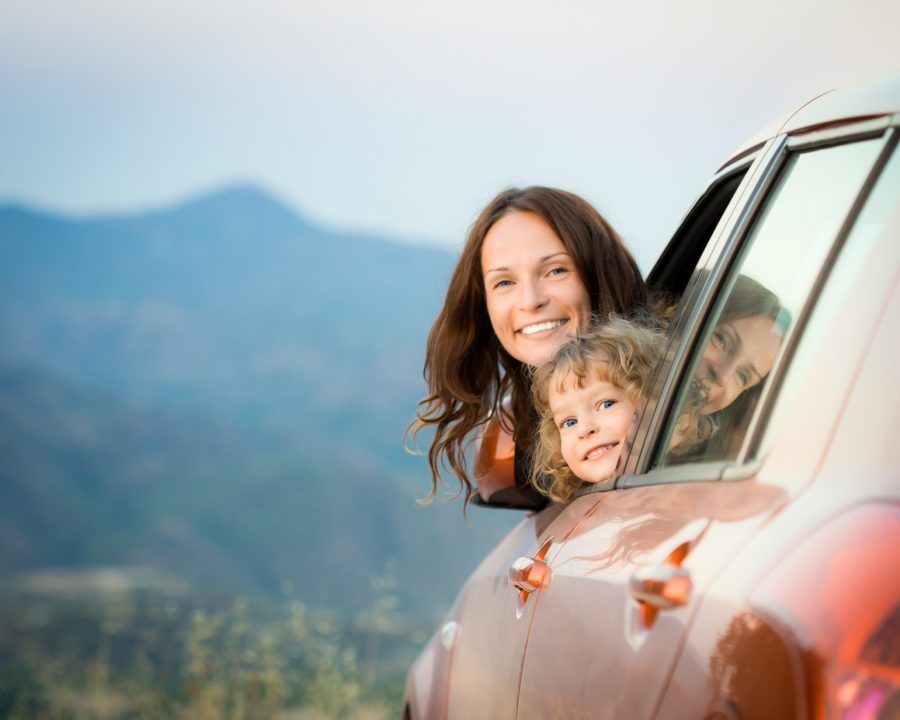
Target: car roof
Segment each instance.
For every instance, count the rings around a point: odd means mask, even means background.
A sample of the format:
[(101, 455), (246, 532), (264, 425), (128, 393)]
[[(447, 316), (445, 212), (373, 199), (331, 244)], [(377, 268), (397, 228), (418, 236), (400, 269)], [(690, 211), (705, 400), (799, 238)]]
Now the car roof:
[(865, 119), (890, 115), (900, 110), (900, 70), (895, 70), (871, 80), (826, 92), (801, 105), (781, 118), (770, 124), (755, 134), (737, 149), (723, 167), (743, 156), (773, 137), (782, 133), (795, 134)]
[[(795, 134), (842, 125), (853, 122), (892, 115), (900, 111), (900, 69), (899, 69), (864, 82), (826, 92), (803, 104), (759, 131), (739, 147), (719, 169), (723, 170), (739, 160), (752, 154), (772, 138), (784, 133)], [(673, 258), (677, 253), (680, 240), (677, 233), (669, 242), (646, 277), (648, 285), (654, 289), (660, 289)]]

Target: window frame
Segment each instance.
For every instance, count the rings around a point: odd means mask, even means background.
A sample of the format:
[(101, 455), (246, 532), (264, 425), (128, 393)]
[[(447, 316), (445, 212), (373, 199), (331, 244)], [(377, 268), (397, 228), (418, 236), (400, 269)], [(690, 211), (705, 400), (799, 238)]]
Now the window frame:
[[(615, 480), (614, 489), (680, 482), (748, 479), (757, 474), (767, 450), (765, 441), (774, 405), (808, 320), (833, 266), (878, 178), (898, 144), (900, 114), (796, 135), (780, 135), (767, 142), (756, 156), (709, 241), (689, 282), (667, 335), (666, 352), (645, 400), (639, 410), (638, 422), (629, 439), (631, 450), (621, 475)], [(793, 154), (880, 137), (883, 142), (831, 245), (795, 320), (794, 327), (754, 410), (737, 458), (650, 468), (687, 368), (722, 285), (729, 276), (766, 199)], [(747, 157), (722, 168), (710, 184), (711, 188), (746, 163)], [(700, 284), (700, 278), (705, 272), (706, 280)]]

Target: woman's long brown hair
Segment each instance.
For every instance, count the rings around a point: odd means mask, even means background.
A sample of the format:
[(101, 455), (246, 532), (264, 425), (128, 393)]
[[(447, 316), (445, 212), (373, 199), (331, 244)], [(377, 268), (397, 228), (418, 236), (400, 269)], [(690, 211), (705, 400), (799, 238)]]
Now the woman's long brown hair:
[[(593, 315), (623, 314), (647, 304), (647, 290), (637, 265), (610, 224), (587, 201), (567, 191), (539, 186), (503, 190), (484, 209), (470, 229), (449, 284), (444, 304), (432, 327), (427, 340), (424, 373), (429, 393), (420, 401), (416, 419), (407, 429), (413, 440), (424, 427), (434, 429), (427, 453), (433, 488), (427, 499), (434, 499), (448, 469), (455, 476), (467, 503), (476, 490), (468, 473), (465, 452), (473, 431), (495, 413), (513, 432), (516, 446), (527, 451), (534, 440), (538, 418), (531, 401), (528, 368), (507, 353), (498, 341), (488, 318), (481, 264), (481, 251), (485, 235), (500, 218), (512, 211), (535, 213), (548, 224), (565, 246), (588, 293)], [(500, 401), (509, 394), (509, 410), (504, 409)]]

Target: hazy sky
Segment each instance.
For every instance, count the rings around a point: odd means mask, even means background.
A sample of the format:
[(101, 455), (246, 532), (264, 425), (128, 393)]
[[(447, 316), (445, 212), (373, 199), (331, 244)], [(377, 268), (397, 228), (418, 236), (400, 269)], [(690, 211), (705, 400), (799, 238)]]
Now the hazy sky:
[(697, 0), (590, 2), (371, 0), (294, 1), (130, 0), (0, 1), (0, 196), (76, 213), (132, 209), (167, 203), (235, 181), (256, 181), (320, 223), (378, 231), (410, 240), (457, 245), (482, 204), (505, 185), (539, 183), (563, 186), (587, 196), (618, 226), (645, 268), (713, 171), (737, 145), (759, 128), (821, 91), (900, 67), (900, 3), (877, 0), (765, 0), (749, 3)]

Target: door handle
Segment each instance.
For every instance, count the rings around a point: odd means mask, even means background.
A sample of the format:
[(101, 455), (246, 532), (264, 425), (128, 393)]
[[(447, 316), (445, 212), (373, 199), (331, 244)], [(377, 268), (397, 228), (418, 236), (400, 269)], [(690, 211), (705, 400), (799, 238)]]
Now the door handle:
[(692, 588), (692, 583), (689, 572), (683, 568), (672, 564), (645, 565), (634, 572), (630, 580), (629, 589), (632, 598), (639, 602), (649, 605), (657, 610), (667, 610), (685, 605), (689, 602)]
[(681, 544), (670, 553), (662, 564), (652, 564), (638, 568), (631, 577), (629, 583), (629, 593), (636, 602), (634, 617), (635, 626), (639, 634), (647, 632), (653, 626), (660, 611), (667, 610), (686, 605), (690, 601), (692, 586), (690, 573), (680, 565), (697, 541), (693, 540)]
[(518, 591), (516, 609), (517, 620), (523, 616), (525, 605), (530, 595), (539, 589), (548, 586), (552, 578), (552, 571), (549, 565), (544, 559), (552, 542), (552, 537), (548, 537), (541, 546), (534, 557), (524, 556), (519, 558), (513, 562), (508, 571), (508, 582)]

